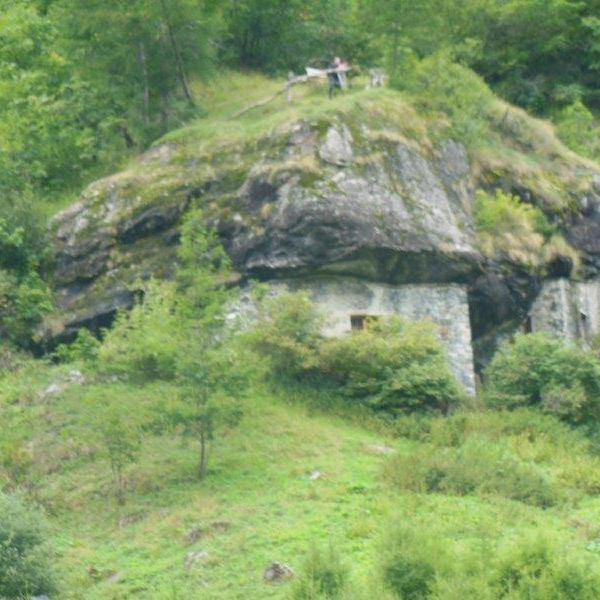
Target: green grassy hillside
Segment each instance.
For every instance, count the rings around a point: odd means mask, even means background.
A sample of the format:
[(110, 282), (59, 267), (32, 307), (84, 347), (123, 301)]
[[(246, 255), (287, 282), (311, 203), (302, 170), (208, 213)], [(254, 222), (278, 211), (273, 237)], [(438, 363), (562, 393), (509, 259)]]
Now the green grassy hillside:
[[(223, 432), (213, 441), (207, 479), (197, 479), (198, 445), (160, 424), (161, 409), (185, 390), (176, 383), (185, 349), (182, 340), (208, 315), (179, 313), (180, 305), (164, 305), (164, 312), (131, 330), (121, 321), (121, 345), (104, 347), (104, 370), (91, 362), (52, 363), (0, 356), (3, 369), (0, 373), (0, 490), (17, 493), (46, 511), (61, 599), (181, 598), (234, 599), (293, 598), (303, 600), (331, 597), (301, 588), (307, 580), (305, 562), (315, 547), (326, 554), (330, 545), (348, 573), (343, 598), (531, 599), (600, 598), (600, 500), (600, 454), (595, 435), (568, 426), (537, 408), (495, 412), (475, 401), (464, 403), (449, 417), (430, 415), (376, 416), (346, 394), (351, 385), (332, 391), (309, 386), (273, 387), (273, 378), (254, 376), (248, 384), (240, 426)], [(231, 75), (196, 93), (206, 99), (206, 115), (156, 143), (171, 152), (166, 163), (153, 153), (132, 162), (120, 176), (158, 203), (170, 186), (214, 168), (249, 169), (260, 153), (260, 142), (301, 119), (317, 124), (343, 116), (358, 124), (366, 121), (377, 135), (407, 138), (424, 153), (433, 152), (436, 139), (458, 137), (466, 142), (476, 173), (482, 182), (504, 177), (523, 182), (536, 193), (537, 204), (547, 213), (569, 212), (571, 185), (588, 186), (591, 165), (562, 146), (549, 126), (498, 100), (479, 80), (467, 77), (459, 87), (419, 92), (417, 79), (407, 91), (355, 89), (329, 103), (322, 87), (299, 87), (290, 106), (282, 96), (237, 118), (230, 118), (240, 109), (275, 93), (281, 84), (259, 76)], [(118, 405), (127, 421), (139, 418), (144, 428), (139, 456), (125, 465), (126, 503), (118, 504), (98, 408), (106, 404)], [(564, 418), (586, 401), (595, 406), (597, 395), (587, 397), (577, 380), (575, 394), (557, 398), (554, 412)], [(139, 382), (128, 370), (135, 358), (155, 365), (157, 355), (165, 359), (166, 374), (155, 373)], [(280, 584), (266, 583), (262, 573), (274, 561), (289, 565), (297, 575)], [(451, 103), (464, 101), (465, 114), (452, 111)], [(207, 253), (192, 257), (196, 270)], [(306, 348), (290, 345), (301, 357)], [(559, 380), (556, 395), (567, 389)], [(464, 75), (454, 73), (453, 86)]]
[[(507, 413), (476, 410), (462, 411), (447, 420), (440, 417), (402, 418), (390, 424), (347, 409), (319, 409), (319, 398), (255, 389), (247, 397), (242, 425), (214, 443), (208, 479), (200, 483), (196, 477), (196, 447), (168, 435), (146, 435), (139, 463), (127, 467), (128, 497), (124, 507), (115, 502), (109, 467), (93, 434), (90, 409), (108, 395), (141, 412), (178, 392), (171, 382), (140, 385), (101, 381), (84, 369), (85, 383), (68, 382), (74, 365), (40, 367), (39, 362), (3, 377), (0, 386), (0, 415), (6, 435), (2, 458), (5, 483), (15, 482), (46, 509), (58, 553), (56, 559), (64, 584), (60, 598), (103, 599), (130, 598), (291, 598), (295, 583), (270, 584), (263, 581), (263, 571), (273, 560), (290, 565), (301, 578), (303, 560), (313, 544), (325, 546), (331, 542), (351, 570), (349, 597), (376, 593), (389, 523), (402, 524), (423, 541), (437, 539), (436, 560), (442, 572), (443, 585), (433, 598), (505, 597), (482, 595), (483, 583), (500, 573), (502, 555), (518, 553), (523, 544), (542, 543), (547, 552), (558, 549), (563, 560), (600, 568), (600, 460), (592, 443), (552, 418), (528, 411)], [(184, 566), (187, 554), (205, 550), (208, 554), (187, 570)], [(437, 488), (432, 479), (442, 468), (452, 476)], [(448, 467), (454, 452), (463, 454), (453, 467)]]

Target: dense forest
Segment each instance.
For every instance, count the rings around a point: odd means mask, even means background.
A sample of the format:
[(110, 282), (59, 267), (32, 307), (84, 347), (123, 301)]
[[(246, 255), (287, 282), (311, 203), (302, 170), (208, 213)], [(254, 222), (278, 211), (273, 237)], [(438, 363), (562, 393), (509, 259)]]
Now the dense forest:
[[(0, 0), (0, 599), (240, 598), (462, 600), (592, 600), (600, 597), (600, 336), (588, 334), (597, 316), (577, 311), (579, 342), (531, 330), (530, 304), (547, 279), (582, 286), (598, 274), (597, 242), (576, 237), (600, 212), (594, 200), (600, 193), (600, 1), (586, 0)], [(434, 267), (422, 259), (400, 283), (471, 285), (468, 302), (481, 309), (464, 320), (480, 339), (472, 390), (466, 390), (454, 373), (446, 344), (450, 332), (428, 320), (354, 314), (351, 335), (323, 335), (324, 313), (303, 289), (276, 293), (240, 268), (239, 246), (264, 234), (283, 190), (296, 186), (317, 205), (339, 183), (356, 190), (362, 176), (382, 196), (403, 189), (414, 212), (428, 212), (416, 237), (438, 236), (435, 218), (446, 189), (458, 190), (440, 227), (468, 202), (477, 273), (454, 268), (446, 243)], [(52, 337), (60, 291), (56, 228), (74, 215), (74, 234), (60, 239), (75, 272), (69, 290), (100, 293), (161, 241), (169, 268), (156, 260), (136, 282), (126, 311), (111, 307), (110, 322), (74, 317), (78, 331)], [(298, 85), (286, 100), (285, 83), (308, 67), (329, 69), (335, 56), (350, 63), (350, 87), (329, 99), (325, 85)], [(147, 212), (122, 232), (118, 204), (130, 199)], [(376, 235), (384, 239), (398, 225), (382, 207), (374, 209)], [(319, 246), (309, 260), (324, 255), (331, 240), (301, 239), (297, 246)], [(386, 89), (367, 85), (373, 68), (385, 73)], [(373, 252), (352, 263), (386, 262)], [(404, 152), (411, 169), (403, 171), (394, 160)], [(469, 278), (493, 283), (482, 292)], [(69, 254), (77, 243), (90, 255)]]

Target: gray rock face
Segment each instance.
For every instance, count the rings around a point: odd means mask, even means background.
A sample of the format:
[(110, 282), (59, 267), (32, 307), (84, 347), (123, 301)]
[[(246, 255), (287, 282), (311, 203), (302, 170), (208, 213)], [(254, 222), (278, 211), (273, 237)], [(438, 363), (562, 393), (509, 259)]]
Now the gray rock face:
[(273, 211), (262, 224), (261, 236), (250, 228), (238, 227), (230, 235), (228, 247), (235, 261), (245, 273), (265, 278), (311, 272), (332, 273), (358, 276), (386, 282), (437, 282), (466, 280), (479, 269), (481, 258), (475, 247), (471, 215), (473, 185), (464, 147), (453, 143), (443, 146), (439, 156), (428, 159), (410, 146), (398, 143), (389, 146), (381, 160), (352, 166), (351, 138), (348, 130), (331, 127), (318, 153), (325, 163), (321, 165), (322, 175), (308, 187), (302, 185), (293, 172), (274, 186), (267, 173), (252, 174), (239, 192), (239, 203), (247, 210), (261, 211), (268, 202)]
[(406, 140), (372, 139), (368, 130), (353, 133), (349, 125), (337, 121), (321, 133), (308, 123), (299, 123), (279, 136), (269, 151), (250, 164), (241, 183), (221, 184), (219, 173), (199, 181), (195, 160), (180, 166), (174, 147), (156, 148), (140, 161), (137, 169), (97, 182), (85, 191), (80, 201), (55, 217), (55, 279), (60, 320), (55, 318), (49, 336), (69, 338), (79, 326), (105, 326), (117, 309), (131, 305), (133, 298), (131, 287), (138, 278), (172, 275), (175, 268), (179, 221), (193, 200), (208, 207), (207, 215), (215, 223), (240, 274), (267, 279), (314, 273), (334, 273), (393, 283), (467, 281), (480, 269), (481, 258), (475, 248), (471, 216), (473, 181), (465, 150), (459, 143), (447, 142), (429, 156)]
[[(118, 308), (132, 305), (136, 280), (152, 277), (170, 277), (174, 273), (181, 220), (190, 207), (201, 206), (209, 223), (215, 226), (241, 277), (302, 282), (315, 278), (354, 280), (396, 286), (428, 285), (440, 290), (461, 289), (460, 315), (461, 343), (451, 347), (452, 358), (468, 389), (473, 390), (473, 373), (462, 368), (471, 360), (470, 338), (472, 334), (476, 367), (482, 368), (500, 339), (519, 324), (527, 313), (542, 283), (537, 275), (504, 259), (486, 260), (477, 249), (473, 220), (474, 189), (504, 187), (529, 202), (536, 199), (514, 172), (491, 177), (472, 165), (462, 144), (451, 140), (435, 144), (407, 139), (391, 125), (373, 126), (335, 114), (326, 123), (301, 121), (241, 147), (218, 148), (213, 155), (167, 144), (152, 149), (126, 172), (95, 183), (84, 192), (80, 201), (57, 216), (54, 223), (56, 296), (59, 310), (46, 324), (47, 340), (69, 339), (80, 326), (99, 327), (108, 324)], [(600, 175), (580, 198), (574, 196), (579, 208), (560, 222), (565, 235), (582, 256), (587, 277), (600, 272)], [(557, 257), (551, 275), (564, 277), (573, 267), (568, 258)], [(429, 294), (427, 316), (438, 306), (437, 296)]]

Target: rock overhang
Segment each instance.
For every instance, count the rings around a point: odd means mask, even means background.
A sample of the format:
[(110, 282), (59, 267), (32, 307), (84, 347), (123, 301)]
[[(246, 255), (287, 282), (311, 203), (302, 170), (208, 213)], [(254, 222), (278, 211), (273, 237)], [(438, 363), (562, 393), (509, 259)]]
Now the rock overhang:
[[(480, 255), (473, 222), (474, 191), (489, 183), (489, 173), (482, 179), (480, 168), (474, 168), (464, 145), (454, 140), (431, 141), (408, 138), (391, 124), (378, 128), (338, 114), (315, 123), (303, 119), (245, 146), (220, 147), (212, 158), (205, 152), (196, 158), (171, 143), (156, 148), (140, 159), (134, 169), (91, 185), (80, 201), (55, 219), (56, 281), (59, 315), (68, 333), (87, 323), (102, 322), (134, 299), (130, 288), (139, 277), (172, 276), (176, 268), (180, 221), (190, 208), (201, 207), (209, 224), (215, 227), (242, 278), (269, 280), (312, 277), (350, 277), (387, 284), (467, 284), (474, 334), (484, 341), (507, 323), (520, 320), (536, 293), (538, 277), (512, 264), (497, 263)], [(582, 240), (579, 245), (593, 255), (590, 226), (573, 218), (574, 232)]]

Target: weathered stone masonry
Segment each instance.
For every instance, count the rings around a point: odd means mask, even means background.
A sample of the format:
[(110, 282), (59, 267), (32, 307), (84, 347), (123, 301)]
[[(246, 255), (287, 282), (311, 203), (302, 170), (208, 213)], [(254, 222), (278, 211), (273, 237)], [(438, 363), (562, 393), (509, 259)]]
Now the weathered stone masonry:
[(313, 300), (325, 316), (324, 334), (333, 336), (342, 335), (351, 330), (351, 318), (358, 315), (373, 316), (397, 315), (411, 321), (429, 320), (439, 326), (440, 334), (447, 348), (450, 368), (469, 394), (475, 394), (475, 382), (467, 290), (465, 285), (455, 284), (411, 284), (395, 285), (369, 282), (364, 280), (338, 277), (293, 280), (274, 285), (275, 290), (284, 286), (293, 289), (304, 289), (310, 293)]
[(525, 328), (535, 332), (545, 332), (569, 341), (580, 340), (585, 343), (590, 342), (592, 338), (600, 332), (600, 280), (592, 280), (584, 282), (577, 282), (564, 278), (545, 281), (542, 289), (532, 306)]

